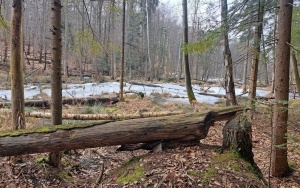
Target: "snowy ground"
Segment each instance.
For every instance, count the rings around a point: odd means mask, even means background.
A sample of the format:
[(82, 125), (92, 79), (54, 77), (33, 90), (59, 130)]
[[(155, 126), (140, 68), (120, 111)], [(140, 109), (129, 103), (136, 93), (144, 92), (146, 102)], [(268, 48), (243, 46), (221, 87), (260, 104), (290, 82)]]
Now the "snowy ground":
[[(107, 82), (98, 84), (97, 83), (75, 84), (63, 84), (63, 89), (62, 93), (63, 97), (72, 97), (79, 98), (108, 93), (119, 92), (120, 86), (118, 82)], [(127, 82), (123, 90), (127, 91), (132, 90), (142, 92), (151, 97), (153, 93), (162, 94), (169, 94), (173, 97), (167, 99), (169, 100), (186, 103), (188, 103), (188, 101), (185, 86), (178, 85), (169, 83), (163, 84), (152, 84), (158, 87), (143, 86), (139, 85), (132, 85)], [(202, 102), (206, 103), (213, 104), (219, 100), (217, 97), (200, 95), (199, 93), (205, 90), (209, 87), (204, 87), (197, 85), (193, 85), (195, 96), (198, 102)], [(36, 96), (40, 94), (41, 91), (49, 96), (51, 95), (51, 89), (45, 88), (47, 89), (40, 88), (37, 86), (25, 86), (24, 92), (25, 96), (25, 99), (32, 99)], [(225, 95), (225, 90), (221, 87), (210, 87), (208, 93), (216, 94), (220, 94)], [(8, 100), (12, 99), (10, 90), (0, 90), (0, 98)], [(264, 96), (270, 92), (258, 89), (256, 94), (259, 96)], [(236, 95), (240, 95), (243, 91), (240, 89), (236, 89)], [(172, 98), (175, 96), (177, 98)]]

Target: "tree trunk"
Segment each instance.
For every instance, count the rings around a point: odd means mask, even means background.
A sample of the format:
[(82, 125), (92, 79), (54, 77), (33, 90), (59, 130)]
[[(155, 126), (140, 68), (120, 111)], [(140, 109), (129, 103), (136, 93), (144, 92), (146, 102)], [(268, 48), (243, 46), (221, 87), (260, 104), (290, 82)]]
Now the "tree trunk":
[[(247, 46), (246, 57), (243, 68), (243, 82), (242, 89), (242, 93), (246, 93), (247, 91), (247, 83), (248, 69), (249, 53), (249, 40), (250, 42), (249, 35), (250, 33), (251, 32), (248, 33)], [(250, 30), (250, 26), (248, 29)]]
[(68, 74), (67, 70), (68, 64), (68, 33), (67, 35), (68, 29), (68, 0), (65, 0), (64, 3), (64, 41), (63, 45), (64, 49), (64, 53), (63, 56), (64, 54), (63, 67), (63, 72), (64, 78), (68, 78)]
[(241, 157), (252, 164), (255, 164), (253, 157), (254, 156), (252, 150), (252, 134), (251, 123), (244, 117), (242, 116), (240, 117), (227, 122), (223, 129), (222, 133), (223, 135), (223, 140), (222, 149), (232, 149), (239, 153)]
[(298, 68), (297, 61), (294, 50), (292, 53), (292, 62), (294, 75), (297, 89), (298, 93), (299, 97), (300, 95), (300, 80)]
[[(61, 26), (61, 0), (51, 0), (51, 26), (50, 30), (52, 34), (51, 37), (52, 61), (52, 65), (51, 96), (51, 107), (52, 115), (51, 119), (52, 125), (58, 125), (62, 124), (62, 61), (62, 49)], [(58, 167), (60, 166), (61, 156), (60, 152), (49, 153), (49, 161), (53, 166)]]
[(264, 179), (261, 171), (257, 165), (254, 160), (254, 155), (252, 151), (253, 144), (252, 143), (252, 131), (251, 124), (244, 115), (241, 115), (241, 116), (231, 120), (227, 122), (222, 131), (223, 137), (222, 151), (223, 150), (232, 150), (238, 153), (240, 157), (251, 164), (254, 169), (254, 171), (258, 178), (262, 180), (265, 185), (267, 185), (267, 183), (265, 179)]
[(233, 76), (233, 62), (231, 53), (229, 45), (228, 33), (229, 29), (228, 20), (228, 13), (227, 0), (221, 0), (221, 13), (223, 29), (224, 43), (224, 58), (226, 70), (225, 76), (225, 80), (226, 100), (226, 105), (228, 106), (233, 105), (237, 105), (235, 93), (235, 90)]
[(111, 5), (112, 24), (111, 39), (112, 40), (111, 43), (112, 43), (111, 46), (113, 46), (111, 57), (111, 78), (114, 80), (116, 77), (116, 48), (114, 47), (116, 43), (115, 40), (115, 32), (116, 28), (115, 30), (116, 25), (115, 22), (116, 9), (115, 0), (112, 0)]
[(258, 70), (258, 66), (260, 54), (260, 47), (262, 34), (263, 24), (264, 8), (265, 0), (259, 0), (258, 10), (257, 23), (255, 30), (254, 40), (253, 49), (253, 55), (252, 60), (250, 77), (249, 90), (249, 96), (248, 94), (249, 102), (249, 106), (253, 112), (254, 109), (255, 111), (254, 107), (256, 95), (257, 80)]
[(7, 64), (8, 60), (7, 62), (8, 56), (8, 44), (9, 46), (8, 41), (8, 37), (6, 33), (6, 31), (4, 31), (4, 54), (3, 61), (6, 66)]
[(124, 68), (125, 60), (125, 21), (126, 11), (125, 13), (126, 7), (126, 0), (123, 0), (123, 7), (122, 24), (122, 58), (121, 67), (120, 90), (120, 101), (124, 101), (124, 79), (125, 69), (124, 71), (125, 67)]
[[(263, 68), (263, 72), (264, 82), (266, 86), (269, 86), (269, 81), (268, 70), (268, 66), (266, 54), (267, 54), (266, 50), (265, 41), (266, 40), (262, 39), (262, 43), (263, 51), (264, 56), (262, 58)], [(262, 32), (262, 36), (264, 36), (263, 31)]]
[[(196, 100), (191, 84), (191, 78), (189, 64), (188, 54), (186, 53), (185, 52), (184, 57), (185, 72), (186, 84), (186, 88), (189, 101), (191, 104), (195, 102), (196, 102)], [(187, 4), (187, 0), (182, 0), (183, 12), (183, 25), (184, 45), (187, 45), (188, 43), (188, 27)]]
[(278, 35), (278, 44), (276, 54), (276, 64), (275, 73), (276, 77), (275, 84), (275, 100), (276, 102), (274, 107), (273, 124), (272, 143), (271, 172), (272, 176), (280, 177), (288, 174), (290, 170), (288, 165), (287, 158), (287, 140), (286, 136), (287, 132), (288, 108), (289, 81), (290, 53), (290, 47), (288, 44), (291, 40), (291, 25), (293, 5), (293, 0), (280, 0), (280, 6), (278, 25), (279, 30)]
[(161, 117), (137, 119), (133, 120), (115, 121), (116, 122), (106, 121), (92, 124), (82, 125), (75, 124), (71, 125), (52, 126), (42, 127), (40, 129), (19, 131), (4, 133), (0, 134), (0, 156), (7, 156), (46, 152), (55, 152), (63, 150), (78, 149), (126, 144), (145, 143), (149, 142), (167, 140), (172, 141), (184, 141), (204, 139), (208, 135), (209, 127), (216, 121), (234, 118), (236, 113), (244, 110), (240, 107), (233, 107), (214, 112), (196, 113)]
[[(276, 53), (275, 55), (277, 40), (277, 29), (278, 19), (277, 21), (278, 13), (278, 8), (276, 9), (275, 10), (274, 26), (273, 37), (273, 53), (275, 54), (274, 57), (273, 65), (272, 82), (272, 86), (271, 93), (275, 93), (275, 76), (276, 60)], [(280, 6), (278, 4), (278, 0), (277, 2), (276, 0), (275, 7), (276, 7)]]
[(23, 38), (22, 31), (22, 26), (23, 20), (22, 22), (23, 10), (23, 0), (13, 0), (12, 20), (11, 25), (12, 26), (11, 35), (11, 57), (10, 61), (11, 83), (11, 95), (12, 108), (11, 106), (12, 112), (12, 123), (13, 129), (20, 129), (25, 128), (24, 103), (24, 87), (23, 83), (24, 78), (23, 73), (23, 59), (22, 57), (23, 53), (22, 36)]
[(153, 69), (154, 67), (151, 61), (150, 46), (150, 25), (149, 10), (150, 12), (149, 4), (148, 0), (146, 0), (146, 18), (147, 22), (146, 26), (147, 38), (147, 54), (149, 66), (148, 80), (152, 80), (153, 78), (153, 74), (154, 70)]

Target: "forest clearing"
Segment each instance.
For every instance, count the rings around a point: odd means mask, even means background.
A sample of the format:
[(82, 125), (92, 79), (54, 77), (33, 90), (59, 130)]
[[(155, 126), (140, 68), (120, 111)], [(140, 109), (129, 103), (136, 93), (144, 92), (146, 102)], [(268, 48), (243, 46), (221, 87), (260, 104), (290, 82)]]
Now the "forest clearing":
[(256, 1), (248, 0), (199, 0), (117, 0), (18, 0), (8, 1), (0, 1), (0, 187), (156, 187), (242, 187), (295, 188), (300, 187), (300, 127), (300, 94), (299, 57), (300, 15), (299, 0), (260, 0)]

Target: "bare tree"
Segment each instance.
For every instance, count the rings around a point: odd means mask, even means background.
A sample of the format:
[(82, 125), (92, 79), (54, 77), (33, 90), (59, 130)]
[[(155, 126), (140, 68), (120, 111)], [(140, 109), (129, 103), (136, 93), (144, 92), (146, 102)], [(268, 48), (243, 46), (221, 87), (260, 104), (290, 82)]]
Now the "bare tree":
[(122, 26), (122, 55), (121, 70), (120, 87), (120, 101), (124, 101), (124, 95), (123, 97), (124, 91), (124, 76), (125, 72), (124, 67), (125, 61), (124, 63), (125, 59), (125, 18), (126, 14), (125, 16), (126, 10), (126, 0), (123, 0), (123, 9)]
[(11, 42), (10, 40), (11, 48), (10, 64), (11, 80), (11, 94), (12, 108), (11, 106), (12, 112), (12, 123), (13, 129), (21, 129), (25, 128), (24, 104), (24, 90), (23, 79), (24, 81), (23, 74), (23, 47), (22, 43), (23, 41), (22, 30), (23, 4), (23, 0), (14, 0), (13, 2), (12, 19), (11, 24), (12, 28), (11, 33)]
[[(189, 64), (188, 54), (186, 52), (184, 55), (185, 74), (186, 83), (186, 87), (188, 98), (190, 103), (194, 103), (192, 102), (197, 100), (196, 99), (191, 85), (191, 77), (190, 73)], [(187, 7), (187, 0), (183, 0), (182, 2), (183, 10), (183, 31), (184, 45), (188, 44), (188, 24)]]
[[(61, 0), (51, 0), (51, 25), (50, 29), (51, 33), (52, 64), (51, 95), (51, 106), (52, 116), (51, 120), (53, 125), (58, 125), (62, 124), (62, 48), (61, 25)], [(49, 163), (56, 167), (59, 167), (61, 160), (61, 152), (53, 152), (49, 154)]]
[(147, 40), (147, 51), (149, 67), (149, 71), (148, 80), (152, 80), (153, 78), (153, 70), (154, 72), (153, 67), (154, 67), (152, 61), (151, 63), (150, 44), (150, 22), (149, 13), (150, 15), (149, 10), (150, 12), (149, 8), (149, 4), (148, 0), (146, 0), (146, 24)]
[(261, 40), (263, 29), (263, 24), (264, 8), (265, 0), (259, 0), (258, 8), (257, 21), (255, 29), (254, 42), (253, 46), (254, 50), (252, 57), (251, 71), (250, 75), (249, 92), (248, 98), (249, 100), (249, 105), (252, 110), (254, 110), (254, 101), (256, 97), (257, 76), (258, 74), (258, 66), (260, 54), (260, 48)]
[(249, 57), (250, 49), (249, 51), (250, 40), (251, 30), (251, 26), (249, 23), (248, 29), (248, 33), (246, 45), (246, 56), (243, 68), (243, 79), (242, 92), (245, 93), (247, 92), (247, 84), (248, 68)]
[(287, 159), (287, 140), (286, 136), (287, 132), (288, 108), (289, 81), (290, 55), (290, 48), (289, 44), (291, 40), (291, 26), (293, 6), (293, 0), (280, 0), (279, 7), (280, 7), (278, 23), (278, 44), (276, 52), (275, 85), (275, 99), (276, 103), (274, 107), (273, 121), (272, 144), (271, 167), (271, 172), (272, 176), (280, 177), (288, 174), (290, 170)]
[(221, 15), (223, 28), (224, 46), (224, 58), (226, 70), (225, 79), (226, 99), (226, 104), (227, 106), (232, 105), (237, 105), (235, 93), (235, 90), (233, 76), (233, 62), (231, 52), (229, 47), (228, 30), (229, 32), (228, 17), (228, 9), (227, 0), (221, 0)]

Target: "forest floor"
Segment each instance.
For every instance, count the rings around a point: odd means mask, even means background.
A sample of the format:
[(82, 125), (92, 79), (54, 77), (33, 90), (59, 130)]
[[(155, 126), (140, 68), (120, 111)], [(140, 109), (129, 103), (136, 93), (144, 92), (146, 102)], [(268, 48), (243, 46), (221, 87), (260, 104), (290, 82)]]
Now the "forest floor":
[[(118, 146), (97, 148), (73, 151), (63, 154), (61, 169), (52, 168), (47, 162), (47, 154), (40, 154), (26, 155), (15, 158), (15, 162), (11, 163), (8, 157), (0, 158), (0, 187), (72, 187), (195, 187), (266, 187), (253, 173), (253, 168), (232, 152), (220, 154), (219, 150), (222, 143), (222, 128), (226, 122), (217, 122), (210, 129), (207, 137), (200, 141), (198, 145), (189, 147), (179, 147), (155, 153), (143, 150), (131, 151), (117, 151)], [(300, 102), (295, 100), (291, 103), (289, 130), (292, 139), (288, 139), (289, 143), (289, 164), (293, 171), (290, 176), (281, 178), (269, 177), (271, 126), (271, 120), (270, 109), (264, 105), (258, 105), (258, 113), (254, 117), (252, 126), (253, 132), (253, 149), (255, 161), (262, 172), (266, 181), (271, 183), (271, 187), (285, 188), (300, 188), (300, 164), (299, 145), (300, 132), (299, 121)], [(186, 112), (198, 111), (217, 108), (217, 105), (198, 104), (194, 106), (163, 101), (156, 99), (141, 98), (132, 96), (126, 98), (125, 102), (120, 102), (114, 105), (89, 107), (85, 106), (64, 106), (64, 111), (71, 113), (133, 113), (139, 111), (153, 111), (176, 110), (180, 109)], [(27, 118), (27, 125), (31, 127), (43, 124), (49, 120)], [(2, 128), (9, 122), (10, 117), (0, 115), (0, 121)]]

